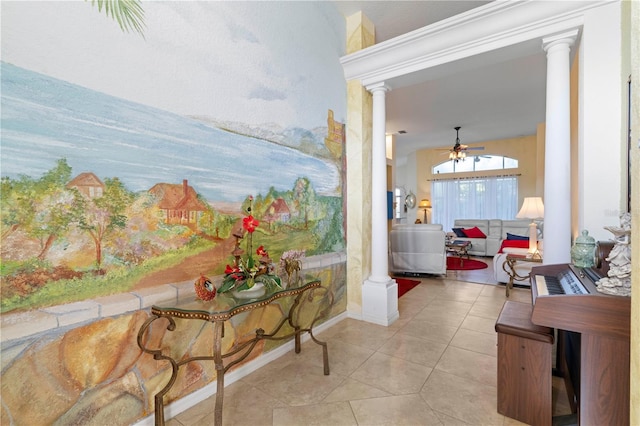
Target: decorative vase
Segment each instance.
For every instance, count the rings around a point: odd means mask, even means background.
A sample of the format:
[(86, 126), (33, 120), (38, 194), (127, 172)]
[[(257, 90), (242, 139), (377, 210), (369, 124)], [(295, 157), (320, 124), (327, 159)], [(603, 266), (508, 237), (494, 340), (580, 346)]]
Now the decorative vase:
[(596, 246), (595, 239), (588, 235), (588, 230), (583, 230), (582, 235), (576, 238), (575, 243), (571, 250), (571, 256), (573, 264), (577, 267), (585, 268), (594, 266), (594, 257)]
[(266, 291), (266, 288), (264, 284), (260, 282), (256, 282), (253, 287), (245, 290), (232, 290), (232, 294), (235, 298), (242, 299), (251, 299), (260, 297), (264, 295)]

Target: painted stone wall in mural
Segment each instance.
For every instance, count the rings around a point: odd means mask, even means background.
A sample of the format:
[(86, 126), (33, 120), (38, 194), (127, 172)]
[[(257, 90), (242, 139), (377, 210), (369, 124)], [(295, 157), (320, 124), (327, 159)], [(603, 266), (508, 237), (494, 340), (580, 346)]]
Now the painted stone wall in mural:
[(294, 129), (287, 134), (251, 135), (221, 129), (201, 120), (187, 118), (111, 97), (2, 62), (3, 93), (2, 248), (3, 275), (2, 290), (3, 311), (100, 295), (170, 282), (184, 281), (202, 274), (220, 274), (232, 250), (231, 231), (241, 216), (241, 204), (249, 194), (255, 197), (254, 214), (263, 224), (255, 238), (268, 245), (275, 258), (288, 249), (306, 250), (310, 255), (343, 249), (341, 186), (339, 170), (342, 153), (324, 127), (313, 131)]

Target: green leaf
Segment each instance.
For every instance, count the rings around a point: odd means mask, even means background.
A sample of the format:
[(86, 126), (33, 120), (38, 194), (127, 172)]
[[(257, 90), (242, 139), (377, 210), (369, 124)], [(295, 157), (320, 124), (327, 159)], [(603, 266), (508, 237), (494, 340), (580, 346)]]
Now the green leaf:
[(267, 288), (269, 291), (273, 290), (277, 288), (282, 288), (281, 281), (280, 277), (273, 275), (261, 275), (256, 278), (256, 281), (262, 282)]
[(122, 30), (128, 32), (132, 30), (139, 33), (144, 39), (144, 10), (141, 4), (140, 0), (91, 0), (92, 6), (97, 3), (99, 12), (104, 11), (106, 15), (114, 19), (118, 24)]
[(234, 278), (228, 277), (223, 280), (223, 283), (217, 291), (220, 293), (223, 293), (228, 291), (232, 289), (236, 282)]

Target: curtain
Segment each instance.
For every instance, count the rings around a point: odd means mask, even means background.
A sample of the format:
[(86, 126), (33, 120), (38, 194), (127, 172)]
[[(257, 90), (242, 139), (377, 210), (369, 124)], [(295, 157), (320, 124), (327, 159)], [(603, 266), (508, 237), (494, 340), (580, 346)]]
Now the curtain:
[(444, 232), (450, 232), (456, 219), (504, 219), (509, 220), (514, 219), (518, 211), (518, 176), (499, 176), (497, 177), (463, 178), (447, 180), (433, 180), (431, 189), (432, 203), (432, 223), (442, 224)]

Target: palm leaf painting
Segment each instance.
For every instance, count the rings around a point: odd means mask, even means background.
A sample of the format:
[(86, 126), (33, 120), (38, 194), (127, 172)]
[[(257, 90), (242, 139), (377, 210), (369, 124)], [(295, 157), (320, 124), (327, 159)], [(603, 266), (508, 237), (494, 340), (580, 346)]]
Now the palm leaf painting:
[(93, 7), (97, 4), (99, 12), (104, 12), (108, 16), (114, 19), (118, 24), (122, 30), (128, 32), (132, 30), (138, 33), (144, 37), (144, 10), (139, 0), (91, 0)]

